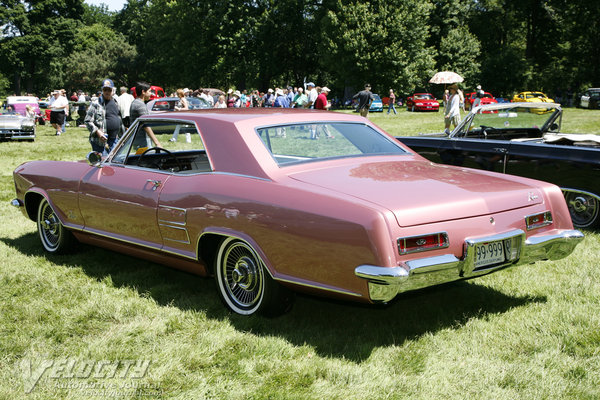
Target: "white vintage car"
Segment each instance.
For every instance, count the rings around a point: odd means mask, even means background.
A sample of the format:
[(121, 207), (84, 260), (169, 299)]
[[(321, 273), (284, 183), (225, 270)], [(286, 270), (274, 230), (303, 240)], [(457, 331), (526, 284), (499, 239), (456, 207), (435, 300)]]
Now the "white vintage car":
[(16, 111), (9, 105), (5, 111), (4, 109), (0, 117), (0, 140), (11, 140), (9, 139), (21, 140), (34, 141), (36, 132), (36, 128), (35, 119), (22, 115)]

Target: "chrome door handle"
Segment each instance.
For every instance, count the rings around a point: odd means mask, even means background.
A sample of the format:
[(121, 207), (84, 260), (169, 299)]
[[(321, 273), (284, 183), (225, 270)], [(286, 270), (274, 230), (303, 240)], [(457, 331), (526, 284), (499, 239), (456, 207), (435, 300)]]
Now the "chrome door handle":
[(146, 183), (151, 183), (153, 185), (152, 190), (156, 190), (160, 186), (162, 182), (158, 180), (147, 179)]

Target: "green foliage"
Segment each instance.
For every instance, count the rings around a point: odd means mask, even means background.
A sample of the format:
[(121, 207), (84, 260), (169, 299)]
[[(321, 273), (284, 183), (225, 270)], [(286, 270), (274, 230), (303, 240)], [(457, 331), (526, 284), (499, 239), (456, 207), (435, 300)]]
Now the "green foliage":
[(434, 49), (426, 46), (426, 41), (428, 36), (427, 19), (430, 9), (428, 2), (415, 0), (405, 1), (375, 1), (367, 2), (359, 1), (345, 3), (338, 0), (323, 20), (323, 40), (325, 47), (323, 53), (323, 66), (332, 70), (339, 86), (347, 86), (362, 87), (363, 83), (370, 82), (376, 91), (384, 91), (391, 87), (406, 93), (421, 84), (424, 80), (434, 73)]
[(235, 0), (225, 2), (221, 0), (129, 0), (121, 12), (109, 12), (105, 6), (90, 6), (79, 0), (0, 0), (0, 58), (0, 73), (13, 81), (13, 90), (43, 92), (56, 87), (81, 88), (108, 75), (128, 85), (142, 79), (168, 88), (183, 87), (260, 88), (289, 85), (298, 86), (308, 81), (333, 87), (333, 95), (341, 97), (369, 81), (379, 93), (393, 87), (404, 96), (415, 89), (436, 90), (427, 83), (434, 72), (453, 69), (465, 78), (464, 89), (471, 89), (479, 83), (494, 94), (508, 96), (520, 90), (544, 90), (551, 95), (582, 90), (589, 86), (600, 86), (600, 56), (595, 41), (600, 32), (600, 2), (591, 0), (573, 2), (566, 0), (350, 0)]
[(65, 78), (70, 87), (92, 91), (97, 90), (102, 79), (109, 78), (116, 82), (121, 82), (125, 83), (129, 81), (128, 71), (137, 54), (136, 48), (128, 43), (123, 35), (114, 31), (106, 26), (101, 24), (80, 27), (76, 33), (74, 51), (70, 56), (65, 66)]
[(0, 97), (3, 97), (7, 95), (8, 94), (8, 90), (10, 86), (10, 80), (2, 74), (0, 72)]
[(95, 24), (100, 24), (108, 27), (112, 27), (114, 22), (116, 12), (109, 11), (108, 7), (103, 3), (99, 6), (84, 3), (84, 12), (81, 19), (83, 24), (87, 26)]
[(73, 46), (74, 33), (79, 24), (77, 19), (83, 11), (83, 0), (46, 0), (44, 1), (3, 1), (2, 5), (6, 8), (0, 16), (0, 23), (3, 27), (4, 34), (0, 40), (0, 56), (6, 61), (0, 65), (0, 69), (9, 76), (15, 76), (14, 88), (17, 93), (23, 90), (30, 92), (34, 90), (46, 91), (52, 87), (56, 88), (64, 85), (63, 63)]

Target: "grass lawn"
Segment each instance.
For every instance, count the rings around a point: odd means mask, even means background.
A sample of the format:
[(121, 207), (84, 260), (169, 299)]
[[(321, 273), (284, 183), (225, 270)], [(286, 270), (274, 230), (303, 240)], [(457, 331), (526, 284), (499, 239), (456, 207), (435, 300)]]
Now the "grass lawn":
[[(0, 399), (170, 398), (175, 399), (600, 399), (600, 282), (597, 271), (600, 262), (600, 233), (586, 230), (586, 239), (569, 258), (554, 262), (542, 262), (499, 272), (473, 281), (455, 283), (401, 296), (386, 307), (368, 307), (299, 295), (292, 311), (277, 319), (231, 315), (221, 304), (212, 281), (119, 254), (84, 246), (74, 255), (48, 256), (42, 251), (34, 224), (8, 204), (14, 196), (12, 170), (23, 161), (38, 159), (81, 160), (90, 149), (85, 128), (71, 128), (61, 137), (54, 136), (51, 128), (40, 127), (35, 143), (0, 142)], [(394, 136), (440, 131), (443, 127), (442, 113), (410, 113), (402, 109), (397, 116), (371, 114), (370, 119)], [(563, 118), (563, 132), (600, 133), (600, 111), (567, 109)]]

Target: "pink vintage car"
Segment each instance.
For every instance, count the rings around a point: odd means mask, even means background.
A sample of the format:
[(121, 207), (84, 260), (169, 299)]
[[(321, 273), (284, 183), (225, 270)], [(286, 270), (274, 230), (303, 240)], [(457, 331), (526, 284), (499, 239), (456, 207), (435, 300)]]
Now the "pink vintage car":
[[(388, 302), (401, 292), (486, 274), (502, 268), (547, 259), (559, 259), (570, 254), (584, 236), (573, 228), (565, 201), (558, 186), (530, 179), (431, 163), (362, 117), (340, 113), (290, 109), (214, 109), (151, 115), (138, 119), (106, 159), (101, 160), (98, 153), (89, 153), (88, 162), (32, 161), (19, 166), (14, 173), (17, 197), (11, 202), (37, 224), (42, 246), (50, 253), (67, 252), (83, 242), (145, 258), (199, 275), (214, 276), (223, 303), (237, 314), (281, 314), (291, 306), (296, 291), (371, 303)], [(151, 133), (166, 147), (151, 147)]]

